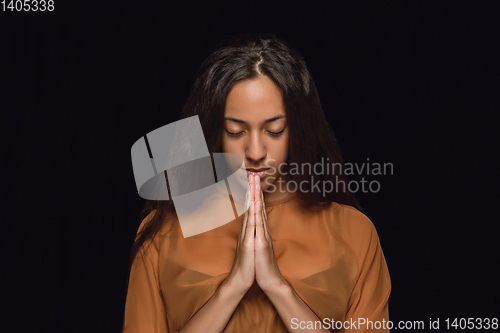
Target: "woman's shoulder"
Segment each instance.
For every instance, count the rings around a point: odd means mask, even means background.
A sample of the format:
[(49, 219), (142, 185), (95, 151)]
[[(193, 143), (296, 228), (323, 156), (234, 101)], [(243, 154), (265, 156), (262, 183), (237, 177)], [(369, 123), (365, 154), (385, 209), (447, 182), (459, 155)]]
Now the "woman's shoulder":
[(338, 219), (342, 223), (347, 227), (358, 230), (360, 229), (367, 230), (374, 228), (372, 221), (363, 213), (356, 208), (350, 205), (332, 202), (331, 208), (334, 214)]
[(378, 241), (378, 235), (374, 224), (366, 215), (354, 207), (349, 205), (333, 202), (330, 208), (333, 215), (332, 223), (338, 224), (338, 229), (340, 229), (344, 238), (357, 252), (368, 245), (373, 241)]
[(150, 236), (144, 242), (143, 247), (148, 247), (153, 244), (158, 250), (168, 237), (168, 236), (171, 231), (172, 227), (176, 222), (177, 216), (175, 213), (169, 212), (162, 214), (158, 209), (152, 209), (142, 220), (138, 228), (136, 237), (147, 228), (153, 218), (161, 219), (161, 221), (153, 221), (157, 226), (154, 228), (156, 232), (149, 231)]

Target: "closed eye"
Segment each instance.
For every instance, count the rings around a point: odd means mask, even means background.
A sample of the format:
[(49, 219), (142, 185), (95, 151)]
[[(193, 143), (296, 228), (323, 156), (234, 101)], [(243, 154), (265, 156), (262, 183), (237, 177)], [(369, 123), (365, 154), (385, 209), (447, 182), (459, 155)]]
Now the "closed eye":
[[(244, 131), (236, 133), (229, 132), (226, 128), (226, 130), (227, 134), (231, 137), (237, 137), (242, 136), (240, 135), (244, 133)], [(275, 132), (267, 131), (271, 136), (276, 137), (280, 136), (284, 131), (286, 127), (286, 125), (284, 129), (279, 132)]]
[(285, 128), (282, 128), (284, 129), (279, 132), (272, 132), (268, 131), (268, 132), (271, 136), (275, 136), (275, 137), (279, 136), (284, 132)]
[(226, 130), (227, 134), (232, 137), (236, 137), (240, 136), (243, 132), (233, 133)]
[(285, 127), (279, 132), (272, 132), (268, 131), (268, 132), (271, 136), (275, 136), (275, 137), (279, 136), (283, 133), (287, 126), (285, 124)]

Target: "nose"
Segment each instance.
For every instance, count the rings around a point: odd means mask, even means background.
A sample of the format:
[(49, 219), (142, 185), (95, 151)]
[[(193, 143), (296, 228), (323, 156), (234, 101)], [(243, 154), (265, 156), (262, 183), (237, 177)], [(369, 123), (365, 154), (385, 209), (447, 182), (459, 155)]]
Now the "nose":
[(249, 136), (249, 140), (246, 147), (245, 153), (245, 157), (253, 164), (257, 165), (262, 162), (266, 158), (267, 154), (267, 150), (261, 138), (259, 133), (254, 133)]

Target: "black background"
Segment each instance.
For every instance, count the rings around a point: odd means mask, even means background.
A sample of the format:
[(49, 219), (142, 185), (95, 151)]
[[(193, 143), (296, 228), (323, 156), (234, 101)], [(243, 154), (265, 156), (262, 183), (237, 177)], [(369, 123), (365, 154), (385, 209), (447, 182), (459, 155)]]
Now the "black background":
[(221, 38), (239, 32), (272, 32), (293, 44), (303, 55), (317, 84), (323, 108), (337, 136), (346, 162), (393, 163), (394, 175), (364, 177), (381, 183), (379, 193), (359, 193), (357, 198), (377, 228), (392, 279), (390, 311), (391, 321), (441, 319), (442, 328), (447, 317), (498, 317), (498, 186), (498, 113), (500, 92), (498, 7), (492, 2), (346, 2), (323, 6), (263, 3), (178, 5), (157, 1), (149, 4), (130, 1), (55, 1), (54, 13), (0, 12), (0, 79), (2, 194), (2, 275), (7, 278), (1, 298), (7, 305), (2, 314), (9, 332), (119, 332), (122, 324), (128, 275), (128, 259), (143, 201), (137, 194), (129, 150), (139, 137), (178, 118), (200, 63)]

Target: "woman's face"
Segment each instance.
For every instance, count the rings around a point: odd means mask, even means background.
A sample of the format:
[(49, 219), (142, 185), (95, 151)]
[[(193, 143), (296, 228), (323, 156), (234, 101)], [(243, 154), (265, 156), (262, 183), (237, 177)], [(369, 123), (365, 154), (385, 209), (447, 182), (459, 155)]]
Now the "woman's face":
[[(247, 173), (252, 174), (252, 170), (261, 177), (261, 187), (263, 191), (270, 189), (265, 194), (267, 202), (281, 196), (287, 190), (281, 191), (285, 185), (278, 185), (279, 175), (278, 168), (281, 163), (286, 163), (289, 149), (289, 134), (282, 93), (272, 80), (264, 76), (256, 78), (243, 80), (235, 84), (227, 96), (225, 110), (225, 125), (223, 133), (222, 147), (223, 153), (232, 153), (240, 155), (244, 160)], [(260, 172), (259, 169), (267, 169), (267, 171)], [(275, 187), (269, 187), (275, 183)], [(281, 179), (285, 181), (283, 175)]]

